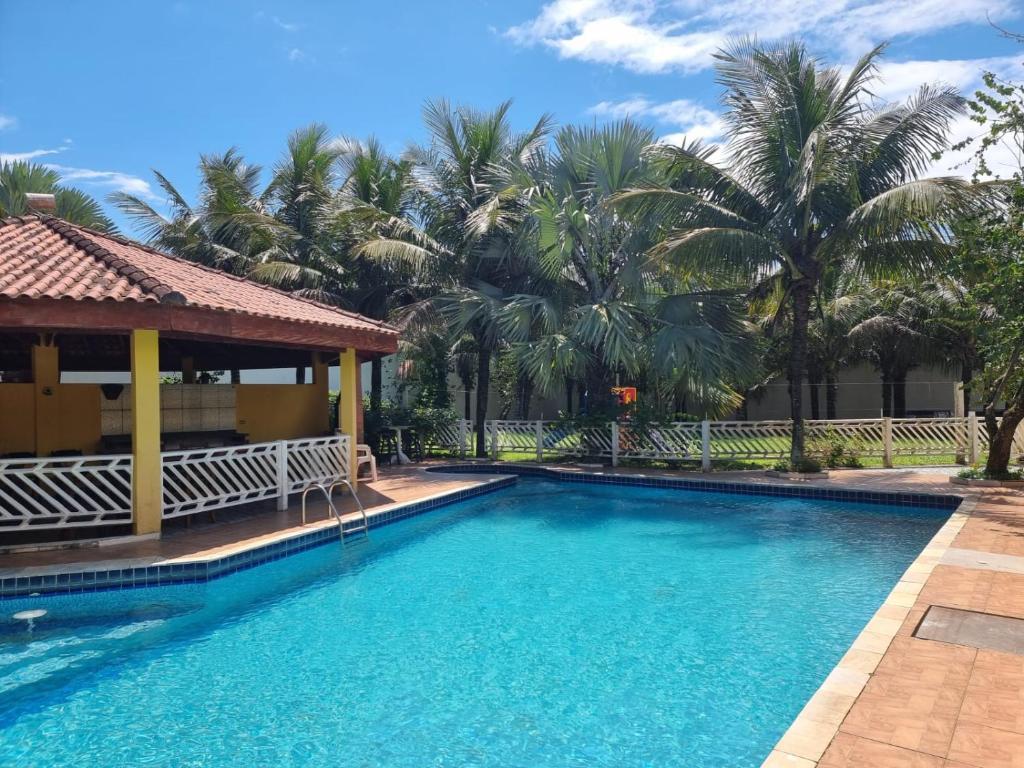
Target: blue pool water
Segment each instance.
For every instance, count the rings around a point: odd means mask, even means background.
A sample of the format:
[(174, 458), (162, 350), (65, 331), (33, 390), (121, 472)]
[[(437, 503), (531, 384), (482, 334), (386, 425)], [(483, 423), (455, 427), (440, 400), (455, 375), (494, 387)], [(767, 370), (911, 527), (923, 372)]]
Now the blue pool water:
[[(915, 508), (520, 480), (519, 485), (371, 532), (370, 540), (343, 550), (335, 543), (209, 583), (0, 602), (0, 766), (39, 767), (184, 766), (506, 767), (579, 766), (723, 768), (757, 766), (948, 512)], [(28, 606), (49, 610), (31, 634), (9, 615)]]

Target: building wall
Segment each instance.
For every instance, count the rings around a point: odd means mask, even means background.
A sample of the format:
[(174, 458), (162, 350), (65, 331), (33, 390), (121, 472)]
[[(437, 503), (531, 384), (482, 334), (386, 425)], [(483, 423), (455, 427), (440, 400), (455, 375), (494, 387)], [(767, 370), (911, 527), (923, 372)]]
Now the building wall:
[[(956, 379), (941, 368), (921, 367), (909, 372), (907, 379), (907, 415), (937, 416), (953, 415)], [(859, 364), (840, 373), (837, 400), (837, 418), (880, 418), (882, 411), (882, 390), (879, 375), (869, 364)], [(790, 418), (788, 381), (780, 378), (772, 382), (749, 399), (747, 407), (748, 418), (752, 420), (769, 420)], [(804, 384), (804, 417), (811, 416), (810, 387)], [(825, 394), (823, 386), (819, 396), (821, 418), (825, 418)]]
[[(236, 396), (234, 386), (225, 384), (162, 384), (160, 388), (161, 432), (186, 432), (236, 429)], [(101, 402), (102, 435), (123, 435), (132, 433), (131, 385), (124, 385), (117, 397), (112, 399), (102, 397)]]
[(236, 384), (236, 430), (248, 435), (250, 442), (259, 442), (317, 436), (327, 433), (329, 429), (329, 414), (326, 381), (324, 385), (312, 384), (300, 385), (290, 384)]
[[(957, 381), (950, 373), (939, 368), (921, 367), (908, 373), (907, 394), (907, 415), (937, 416), (952, 415), (954, 410), (954, 394)], [(881, 382), (878, 373), (869, 365), (863, 364), (849, 368), (840, 374), (837, 401), (837, 418), (880, 418), (882, 405)], [(770, 383), (749, 399), (747, 411), (749, 420), (773, 420), (790, 418), (788, 384), (784, 378)], [(548, 396), (535, 395), (531, 402), (529, 419), (554, 419), (566, 407), (564, 391)], [(464, 415), (464, 392), (460, 380), (453, 376), (449, 381), (454, 407), (460, 416)], [(490, 394), (487, 419), (497, 418), (503, 405), (493, 389)], [(808, 419), (811, 414), (810, 387), (804, 384), (804, 414)], [(825, 394), (823, 386), (819, 395), (821, 418), (825, 418)], [(475, 418), (475, 389), (471, 394), (471, 418)], [(574, 413), (579, 405), (574, 392), (573, 407)], [(514, 408), (509, 418), (519, 418)]]
[(35, 413), (33, 384), (9, 384), (0, 384), (0, 438), (0, 455), (15, 452), (35, 452)]
[[(329, 431), (329, 413), (326, 387), (322, 384), (243, 384), (237, 385), (161, 385), (161, 430), (167, 432), (217, 430), (234, 430), (248, 435), (251, 443), (322, 435)], [(0, 455), (24, 451), (44, 457), (57, 450), (77, 450), (87, 455), (98, 453), (102, 435), (130, 434), (132, 430), (130, 386), (126, 384), (116, 399), (109, 400), (104, 397), (99, 386), (91, 384), (61, 384), (50, 388), (53, 394), (37, 397), (34, 384), (9, 384), (0, 384)]]
[(37, 393), (35, 383), (13, 384), (0, 384), (0, 454), (19, 452), (35, 453), (45, 457), (59, 450), (76, 450), (88, 455), (97, 453), (101, 434), (100, 411), (100, 390), (98, 386), (85, 384), (61, 384), (49, 386)]

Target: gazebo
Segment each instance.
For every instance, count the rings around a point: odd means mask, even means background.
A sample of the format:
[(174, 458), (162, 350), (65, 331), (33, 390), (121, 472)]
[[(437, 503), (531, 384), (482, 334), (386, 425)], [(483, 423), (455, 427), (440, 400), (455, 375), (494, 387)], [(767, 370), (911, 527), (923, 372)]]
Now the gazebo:
[[(359, 363), (397, 350), (398, 331), (389, 325), (177, 258), (121, 237), (95, 232), (42, 213), (0, 220), (0, 543), (40, 539), (39, 532), (80, 527), (85, 532), (159, 534), (165, 519), (273, 497), (286, 509), (289, 496), (313, 482), (356, 475), (355, 449), (362, 419)], [(204, 372), (311, 367), (310, 383), (212, 383)], [(328, 370), (334, 364), (341, 368), (337, 434), (330, 429)], [(93, 374), (98, 383), (62, 382), (62, 372), (120, 372), (121, 384)]]

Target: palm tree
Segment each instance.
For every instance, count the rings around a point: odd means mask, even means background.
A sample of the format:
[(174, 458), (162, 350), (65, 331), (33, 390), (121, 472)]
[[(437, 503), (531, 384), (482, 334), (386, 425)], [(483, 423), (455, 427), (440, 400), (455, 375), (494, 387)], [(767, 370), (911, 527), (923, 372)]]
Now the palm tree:
[[(416, 187), (412, 161), (391, 158), (376, 139), (371, 137), (366, 143), (350, 142), (340, 159), (344, 177), (340, 192), (335, 196), (328, 226), (330, 233), (344, 243), (347, 265), (355, 274), (354, 280), (346, 295), (346, 300), (355, 310), (368, 317), (385, 320), (399, 307), (413, 303), (420, 298), (414, 272), (403, 262), (377, 260), (357, 255), (355, 247), (362, 242), (379, 237), (402, 236), (414, 212)], [(370, 408), (380, 411), (382, 396), (382, 360), (375, 357), (371, 362)]]
[(250, 278), (329, 304), (343, 304), (345, 293), (351, 283), (351, 276), (345, 267), (345, 248), (330, 228), (335, 198), (340, 180), (340, 161), (347, 144), (331, 137), (326, 125), (313, 124), (290, 134), (284, 154), (274, 168), (271, 180), (261, 199), (286, 234), (285, 242), (269, 257), (262, 258), (249, 271)]
[(526, 195), (531, 202), (525, 237), (531, 275), (528, 288), (508, 301), (499, 316), (503, 335), (513, 343), (523, 368), (542, 390), (550, 393), (572, 378), (586, 382), (588, 410), (611, 405), (611, 388), (622, 375), (630, 382), (647, 381), (652, 401), (675, 400), (673, 394), (713, 414), (729, 410), (739, 402), (734, 387), (741, 362), (750, 362), (741, 345), (747, 330), (738, 313), (736, 297), (727, 291), (713, 291), (697, 278), (668, 268), (664, 261), (648, 256), (658, 232), (652, 220), (611, 207), (608, 203), (620, 191), (657, 181), (659, 171), (644, 154), (654, 139), (651, 131), (627, 120), (602, 127), (565, 127), (555, 135), (553, 151), (534, 164), (534, 185)]
[(866, 291), (858, 300), (860, 319), (848, 332), (848, 338), (861, 358), (871, 363), (881, 376), (882, 416), (901, 418), (906, 417), (906, 379), (909, 372), (927, 362), (943, 363), (945, 359), (934, 342), (926, 333), (927, 306), (921, 301), (912, 286), (881, 284)]
[(429, 304), (444, 318), (452, 338), (467, 333), (473, 338), (477, 352), (476, 430), (478, 456), (486, 456), (484, 428), (488, 403), (491, 360), (501, 341), (497, 315), (504, 298), (523, 274), (523, 266), (514, 246), (515, 233), (525, 211), (523, 201), (513, 181), (515, 169), (528, 163), (544, 144), (551, 121), (545, 115), (525, 133), (514, 132), (509, 121), (510, 101), (489, 112), (452, 107), (445, 101), (427, 103), (423, 114), (431, 138), (425, 146), (413, 148), (410, 153), (419, 187), (416, 217), (399, 231), (367, 240), (359, 249), (360, 255), (386, 262), (404, 263), (416, 268), (419, 282), (438, 291)]
[(113, 232), (116, 228), (111, 220), (104, 214), (100, 203), (90, 196), (76, 189), (63, 186), (58, 172), (51, 168), (23, 161), (0, 162), (0, 217), (19, 216), (29, 212), (26, 193), (54, 194), (56, 207), (54, 215), (66, 221), (103, 232)]
[(183, 258), (240, 275), (246, 274), (259, 262), (275, 258), (281, 248), (283, 230), (266, 207), (260, 185), (261, 167), (247, 164), (237, 150), (233, 148), (220, 155), (201, 155), (199, 163), (199, 192), (197, 205), (190, 204), (169, 179), (158, 171), (152, 170), (158, 185), (166, 195), (170, 213), (166, 216), (140, 197), (121, 192), (112, 193), (109, 198), (138, 228), (146, 242)]
[(945, 149), (950, 122), (964, 111), (964, 100), (951, 88), (924, 86), (904, 104), (874, 107), (870, 91), (882, 45), (862, 57), (845, 76), (838, 67), (826, 67), (798, 42), (765, 45), (742, 39), (716, 55), (718, 82), (724, 86), (729, 145), (719, 163), (700, 144), (663, 149), (671, 179), (658, 190), (638, 189), (622, 197), (661, 209), (673, 226), (653, 253), (680, 266), (749, 279), (778, 271), (784, 282), (791, 323), (788, 368), (792, 430), (791, 463), (800, 464), (804, 457), (803, 382), (813, 297), (828, 269), (842, 263), (870, 276), (921, 275), (949, 256), (948, 228), (979, 196), (962, 178), (922, 178), (935, 153)]

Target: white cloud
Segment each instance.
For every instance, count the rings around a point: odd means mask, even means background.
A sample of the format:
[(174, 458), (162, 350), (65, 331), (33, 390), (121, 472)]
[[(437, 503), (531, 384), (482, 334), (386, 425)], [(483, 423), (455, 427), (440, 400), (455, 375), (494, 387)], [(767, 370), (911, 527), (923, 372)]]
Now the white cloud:
[(879, 76), (872, 88), (876, 96), (885, 101), (901, 101), (916, 92), (923, 83), (948, 85), (956, 87), (969, 98), (981, 84), (982, 72), (991, 71), (1002, 77), (1019, 80), (1024, 73), (1024, 55), (971, 59), (952, 60), (948, 59), (932, 60), (915, 60), (900, 62), (883, 61), (879, 69)]
[(304, 25), (294, 22), (286, 21), (275, 15), (269, 15), (264, 11), (260, 10), (255, 13), (253, 17), (257, 22), (269, 21), (273, 25), (286, 32), (296, 32), (302, 29)]
[(52, 164), (47, 165), (59, 173), (63, 182), (73, 186), (99, 186), (111, 191), (119, 191), (153, 200), (158, 200), (148, 181), (136, 176), (118, 171), (108, 171)]
[(17, 119), (14, 117), (2, 114), (0, 114), (0, 130), (12, 129), (17, 126)]
[[(877, 84), (872, 90), (881, 101), (900, 102), (915, 93), (923, 83), (949, 85), (955, 87), (968, 98), (973, 98), (974, 92), (983, 87), (982, 76), (983, 72), (992, 72), (1001, 78), (1019, 82), (1024, 76), (1024, 56), (1006, 56), (963, 60), (917, 60), (901, 62), (886, 62), (881, 65)], [(986, 161), (993, 174), (1006, 178), (1024, 166), (1024, 161), (1018, 148), (1008, 141), (992, 147), (986, 152)], [(970, 176), (975, 166), (973, 145), (963, 149), (947, 151), (932, 167), (931, 175), (947, 175)], [(950, 147), (979, 136), (985, 129), (965, 115), (954, 120), (950, 127), (949, 138)]]
[(816, 46), (830, 48), (845, 59), (879, 41), (902, 35), (924, 34), (964, 24), (985, 24), (986, 18), (999, 19), (1015, 15), (1013, 0), (841, 0), (779, 0), (769, 3), (758, 0), (723, 0), (717, 4), (700, 0), (550, 0), (536, 17), (506, 31), (508, 38), (521, 45), (545, 45), (562, 57), (625, 67), (636, 72), (656, 73), (674, 70), (695, 71), (711, 66), (713, 53), (731, 38), (754, 32), (764, 41), (796, 36), (808, 37)]
[(679, 99), (667, 102), (653, 102), (644, 97), (638, 96), (618, 102), (603, 101), (589, 108), (588, 113), (613, 119), (629, 118), (649, 118), (676, 130), (660, 139), (669, 143), (679, 143), (683, 138), (713, 140), (720, 138), (724, 134), (725, 124), (719, 113), (688, 99)]
[(300, 24), (292, 22), (287, 22), (274, 15), (271, 19), (272, 23), (279, 28), (287, 32), (294, 32), (298, 31), (303, 27)]
[(40, 157), (57, 154), (66, 150), (68, 146), (63, 146), (55, 148), (45, 148), (30, 150), (22, 152), (0, 152), (0, 162), (4, 163), (33, 160)]

